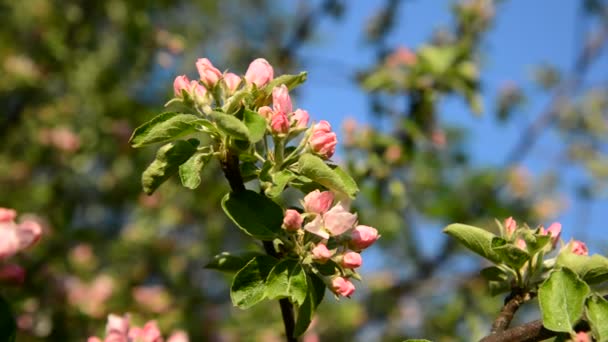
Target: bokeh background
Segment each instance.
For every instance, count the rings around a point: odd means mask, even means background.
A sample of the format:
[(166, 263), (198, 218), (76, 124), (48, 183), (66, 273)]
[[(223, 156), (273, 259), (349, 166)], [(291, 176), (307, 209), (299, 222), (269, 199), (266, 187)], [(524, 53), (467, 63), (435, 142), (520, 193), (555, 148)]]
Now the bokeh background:
[[(155, 318), (165, 334), (177, 329), (187, 330), (192, 341), (282, 341), (282, 324), (276, 303), (270, 301), (245, 312), (230, 305), (229, 276), (203, 267), (218, 252), (259, 248), (223, 217), (218, 201), (228, 189), (216, 163), (205, 168), (201, 187), (194, 191), (183, 188), (174, 178), (150, 197), (143, 195), (139, 179), (156, 149), (133, 150), (127, 142), (133, 129), (156, 114), (171, 97), (173, 77), (183, 74), (196, 78), (195, 59), (207, 56), (219, 68), (243, 75), (250, 60), (264, 56), (275, 68), (275, 74), (309, 71), (309, 80), (294, 94), (297, 106), (308, 110), (314, 120), (327, 119), (339, 133), (340, 150), (334, 159), (350, 169), (363, 191), (353, 205), (359, 210), (360, 221), (379, 228), (383, 239), (365, 254), (364, 279), (352, 300), (334, 300), (329, 294), (304, 341), (398, 341), (419, 336), (438, 341), (473, 341), (485, 335), (504, 298), (490, 296), (477, 271), (485, 266), (440, 233), (443, 226), (456, 221), (495, 230), (494, 220), (512, 216), (533, 226), (561, 221), (565, 240), (575, 237), (588, 243), (591, 252), (606, 254), (607, 245), (604, 223), (607, 217), (606, 182), (608, 178), (607, 70), (608, 2), (599, 0), (561, 1), (488, 0), (266, 1), (21, 0), (0, 2), (0, 202), (42, 222), (45, 230), (41, 243), (14, 259), (28, 271), (23, 284), (0, 284), (0, 294), (10, 302), (19, 322), (18, 341), (80, 341), (103, 331), (107, 314), (130, 312), (136, 323)], [(539, 317), (533, 309), (518, 313), (519, 322)]]

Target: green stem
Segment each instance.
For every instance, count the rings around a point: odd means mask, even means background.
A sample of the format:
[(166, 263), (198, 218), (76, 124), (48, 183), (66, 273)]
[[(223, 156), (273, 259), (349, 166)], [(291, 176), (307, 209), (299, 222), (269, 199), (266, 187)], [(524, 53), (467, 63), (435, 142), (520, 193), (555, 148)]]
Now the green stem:
[(274, 162), (273, 171), (276, 171), (275, 172), (280, 170), (283, 163), (284, 157), (284, 142), (283, 138), (279, 137), (275, 137), (277, 138), (273, 138), (274, 142)]

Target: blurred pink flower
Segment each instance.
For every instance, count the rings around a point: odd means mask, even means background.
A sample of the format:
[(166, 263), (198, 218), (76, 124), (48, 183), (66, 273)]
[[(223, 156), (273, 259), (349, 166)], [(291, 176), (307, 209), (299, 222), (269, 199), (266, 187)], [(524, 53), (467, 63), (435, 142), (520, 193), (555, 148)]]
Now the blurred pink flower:
[(138, 286), (132, 289), (132, 295), (135, 301), (142, 307), (148, 311), (156, 313), (161, 313), (167, 311), (171, 306), (172, 301), (170, 294), (163, 286), (157, 285), (148, 285), (146, 286)]
[(199, 58), (196, 62), (196, 66), (200, 76), (200, 79), (206, 87), (210, 88), (214, 86), (218, 82), (222, 76), (222, 73), (215, 67), (213, 65), (209, 59), (205, 58)]
[(272, 66), (268, 62), (268, 61), (262, 58), (258, 58), (251, 62), (246, 73), (245, 78), (247, 82), (255, 84), (258, 88), (263, 86), (267, 84), (272, 80), (274, 76), (274, 72)]
[(241, 77), (233, 73), (224, 73), (224, 81), (230, 94), (234, 93), (237, 89), (241, 82)]
[(9, 264), (0, 266), (0, 282), (3, 282), (12, 284), (19, 285), (23, 284), (25, 280), (26, 272), (21, 266), (14, 264)]
[(386, 58), (386, 63), (389, 67), (393, 67), (401, 65), (410, 66), (415, 64), (417, 59), (416, 54), (411, 51), (411, 50), (404, 46), (400, 46)]
[(38, 241), (42, 233), (42, 228), (38, 223), (32, 220), (26, 220), (19, 224), (17, 224), (14, 220), (16, 212), (11, 209), (1, 208), (3, 217), (0, 221), (0, 259), (8, 258), (18, 252), (31, 246)]
[(173, 332), (167, 340), (167, 342), (189, 342), (189, 338), (186, 332), (184, 331), (179, 330), (174, 332)]
[(505, 227), (507, 236), (510, 237), (515, 231), (517, 227), (517, 223), (516, 222), (512, 217), (508, 217), (505, 221)]
[(558, 222), (553, 222), (546, 231), (541, 227), (540, 231), (541, 235), (549, 235), (551, 239), (552, 244), (555, 248), (555, 246), (559, 240), (561, 233), (562, 225)]
[(572, 253), (579, 255), (588, 255), (588, 249), (585, 243), (581, 241), (575, 240), (571, 242), (571, 249)]
[(295, 231), (299, 230), (302, 226), (303, 220), (303, 218), (299, 212), (295, 210), (291, 209), (287, 209), (284, 216), (283, 223), (283, 225), (287, 231)]
[(16, 210), (7, 208), (4, 208), (0, 207), (0, 223), (14, 221), (14, 218), (15, 220), (17, 214)]
[(105, 302), (113, 295), (115, 285), (112, 277), (106, 274), (100, 274), (89, 283), (85, 283), (81, 280), (79, 278), (73, 277), (68, 278), (65, 283), (65, 288), (67, 292), (68, 302), (84, 313), (93, 317), (99, 317), (105, 314), (106, 310)]
[(190, 85), (191, 87), (190, 81), (186, 75), (180, 75), (175, 78), (173, 84), (175, 97), (179, 98), (183, 98), (183, 91), (184, 91), (189, 94)]
[(268, 106), (263, 106), (258, 109), (258, 113), (262, 116), (268, 120), (270, 120), (274, 114), (272, 110), (273, 109)]

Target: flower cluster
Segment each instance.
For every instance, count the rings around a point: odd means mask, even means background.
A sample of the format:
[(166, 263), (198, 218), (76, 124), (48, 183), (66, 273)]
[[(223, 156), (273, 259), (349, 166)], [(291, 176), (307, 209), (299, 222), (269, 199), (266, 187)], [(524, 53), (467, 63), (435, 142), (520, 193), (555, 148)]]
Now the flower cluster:
[[(19, 224), (14, 221), (18, 213), (14, 210), (0, 207), (0, 260), (4, 260), (33, 245), (39, 240), (42, 233), (42, 229), (38, 223), (32, 220), (25, 220)], [(0, 265), (0, 280), (6, 282), (16, 283), (18, 284), (22, 283), (25, 277), (25, 271), (21, 266), (13, 264)]]
[[(511, 216), (504, 221), (504, 234), (506, 238), (514, 241), (516, 246), (523, 250), (528, 250), (528, 247), (523, 235), (530, 230), (527, 226), (519, 228), (526, 230), (520, 230), (517, 234), (518, 228), (517, 223)], [(546, 229), (542, 226), (533, 231), (540, 236), (548, 236), (550, 241), (549, 245), (544, 249), (545, 253), (552, 251), (560, 240), (562, 228), (562, 225), (558, 222), (554, 222)], [(586, 245), (583, 241), (573, 240), (567, 244), (559, 251), (566, 250), (577, 255), (588, 255), (588, 250)]]
[[(163, 342), (164, 340), (158, 327), (155, 321), (148, 321), (143, 327), (131, 326), (129, 317), (128, 315), (122, 316), (111, 314), (109, 314), (107, 323), (105, 340), (94, 336), (88, 338), (87, 342)], [(188, 342), (189, 340), (187, 334), (182, 331), (176, 331), (168, 338), (166, 342)]]
[[(374, 228), (363, 225), (357, 225), (357, 215), (349, 212), (341, 201), (334, 204), (335, 196), (331, 191), (322, 191), (316, 190), (307, 194), (301, 203), (303, 207), (303, 214), (294, 209), (286, 210), (283, 222), (283, 228), (288, 232), (298, 237), (297, 242), (302, 246), (296, 250), (302, 251), (300, 257), (304, 260), (308, 260), (313, 272), (324, 276), (329, 288), (338, 295), (349, 297), (354, 293), (355, 287), (349, 278), (358, 277), (355, 269), (362, 265), (362, 258), (360, 252), (370, 246), (379, 238), (378, 231)], [(329, 263), (331, 267), (323, 267)], [(330, 274), (323, 274), (328, 270)]]

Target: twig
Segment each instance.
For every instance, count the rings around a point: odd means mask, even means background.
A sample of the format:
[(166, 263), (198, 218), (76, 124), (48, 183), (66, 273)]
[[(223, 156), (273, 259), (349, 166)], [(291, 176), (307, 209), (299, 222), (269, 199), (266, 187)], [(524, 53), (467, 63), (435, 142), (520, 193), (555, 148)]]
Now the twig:
[[(245, 188), (242, 176), (240, 172), (238, 156), (228, 151), (227, 151), (224, 157), (221, 161), (221, 167), (223, 172), (229, 183), (231, 189), (234, 193), (245, 191)], [(294, 337), (295, 327), (295, 322), (293, 305), (288, 298), (281, 298), (279, 302), (286, 335), (286, 342), (297, 342), (297, 338)], [(263, 246), (267, 254), (274, 257), (279, 257), (271, 241), (263, 241)]]
[(495, 334), (506, 330), (509, 326), (516, 312), (522, 304), (531, 298), (530, 294), (526, 293), (519, 293), (515, 291), (506, 299), (505, 304), (502, 309), (500, 313), (492, 325), (491, 334)]

